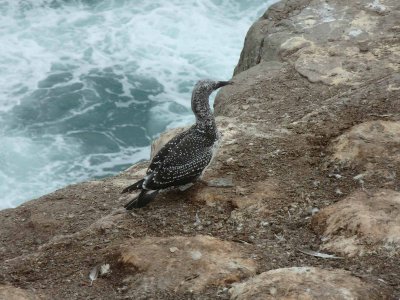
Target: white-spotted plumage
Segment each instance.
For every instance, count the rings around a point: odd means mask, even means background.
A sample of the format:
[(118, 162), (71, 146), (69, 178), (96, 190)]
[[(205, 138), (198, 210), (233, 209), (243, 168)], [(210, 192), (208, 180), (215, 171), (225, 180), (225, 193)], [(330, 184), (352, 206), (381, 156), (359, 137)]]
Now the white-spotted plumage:
[(212, 92), (220, 87), (232, 83), (228, 81), (222, 81), (200, 80), (195, 86), (193, 91), (191, 104), (193, 112), (196, 117), (196, 122), (192, 127), (171, 139), (154, 157), (146, 173), (145, 178), (126, 188), (122, 192), (130, 192), (134, 190), (141, 190), (141, 194), (124, 206), (127, 210), (144, 206), (154, 199), (158, 192), (160, 190), (172, 187), (182, 186), (195, 181), (202, 175), (205, 169), (211, 162), (217, 150), (220, 136), (212, 113), (209, 104), (209, 97)]

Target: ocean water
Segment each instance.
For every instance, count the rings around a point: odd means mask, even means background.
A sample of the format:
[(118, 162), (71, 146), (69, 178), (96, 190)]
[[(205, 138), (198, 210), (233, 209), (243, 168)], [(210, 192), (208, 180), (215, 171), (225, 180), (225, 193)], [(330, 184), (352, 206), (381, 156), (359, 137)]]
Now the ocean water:
[(0, 0), (0, 209), (12, 207), (71, 183), (113, 175), (138, 161), (149, 158), (150, 142), (164, 129), (194, 122), (190, 109), (191, 88), (197, 80), (205, 78), (228, 80), (238, 59), (248, 27), (275, 1), (250, 0), (146, 0)]

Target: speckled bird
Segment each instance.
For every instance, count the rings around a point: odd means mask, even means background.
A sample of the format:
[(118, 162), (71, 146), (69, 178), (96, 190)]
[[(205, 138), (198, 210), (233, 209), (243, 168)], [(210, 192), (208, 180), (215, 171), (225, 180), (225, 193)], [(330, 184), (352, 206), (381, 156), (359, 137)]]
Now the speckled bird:
[(140, 190), (140, 194), (124, 206), (128, 210), (145, 206), (155, 198), (160, 190), (187, 185), (194, 182), (199, 179), (206, 168), (210, 163), (216, 151), (220, 136), (212, 113), (209, 104), (209, 97), (213, 91), (219, 88), (232, 83), (231, 81), (222, 81), (202, 80), (197, 82), (192, 92), (191, 105), (192, 110), (196, 118), (196, 123), (187, 130), (176, 136), (163, 146), (154, 157), (147, 170), (145, 177), (132, 185), (124, 189), (121, 193), (129, 193), (136, 190)]

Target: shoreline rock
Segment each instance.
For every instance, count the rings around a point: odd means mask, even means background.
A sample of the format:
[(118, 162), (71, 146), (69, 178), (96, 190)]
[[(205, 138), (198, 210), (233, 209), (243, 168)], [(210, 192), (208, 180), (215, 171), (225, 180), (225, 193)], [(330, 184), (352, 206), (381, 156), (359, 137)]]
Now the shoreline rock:
[(373, 284), (364, 282), (359, 278), (351, 275), (351, 273), (340, 269), (324, 270), (319, 268), (297, 267), (272, 270), (258, 275), (242, 283), (234, 284), (230, 291), (232, 300), (260, 299), (354, 299), (390, 299), (390, 295), (379, 282)]
[(400, 193), (392, 190), (385, 190), (381, 189), (373, 193), (366, 191), (357, 191), (344, 199), (323, 209), (312, 218), (312, 226), (322, 237), (323, 241), (322, 250), (327, 250), (350, 256), (361, 256), (366, 253), (380, 253), (388, 255), (396, 255), (400, 250)]
[[(275, 4), (250, 28), (234, 77), (235, 85), (224, 87), (214, 100), (217, 123), (225, 135), (217, 156), (205, 175), (205, 180), (223, 185), (197, 184), (185, 192), (171, 191), (163, 193), (146, 208), (128, 213), (121, 207), (129, 196), (120, 196), (121, 189), (144, 174), (148, 163), (143, 162), (114, 177), (72, 185), (15, 208), (0, 211), (0, 284), (5, 295), (23, 293), (28, 300), (32, 292), (41, 299), (147, 299), (224, 299), (246, 297), (257, 299), (251, 291), (259, 291), (261, 296), (274, 294), (280, 299), (290, 299), (280, 292), (307, 286), (306, 297), (313, 299), (334, 291), (348, 292), (355, 297), (366, 297), (364, 291), (371, 291), (368, 299), (396, 299), (400, 297), (400, 255), (397, 247), (398, 215), (398, 196), (400, 167), (397, 126), (400, 121), (400, 4), (397, 0), (351, 2), (310, 0), (285, 0)], [(330, 252), (343, 259), (319, 258), (298, 250)], [(310, 281), (297, 271), (304, 268), (321, 277)], [(279, 277), (279, 286), (269, 286), (267, 281)], [(102, 275), (98, 268), (107, 264), (110, 270)], [(337, 292), (334, 299), (344, 299), (348, 296)], [(212, 243), (198, 251), (201, 243), (207, 241)], [(178, 263), (180, 251), (185, 259)], [(190, 250), (187, 243), (198, 245)], [(331, 279), (339, 285), (329, 285)]]

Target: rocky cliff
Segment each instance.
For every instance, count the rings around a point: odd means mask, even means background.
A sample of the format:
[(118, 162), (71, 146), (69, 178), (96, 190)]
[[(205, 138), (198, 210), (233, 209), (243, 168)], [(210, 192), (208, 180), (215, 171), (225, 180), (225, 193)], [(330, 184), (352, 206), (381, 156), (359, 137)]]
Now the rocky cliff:
[[(235, 85), (224, 88), (217, 96), (214, 109), (224, 138), (217, 157), (205, 175), (208, 185), (199, 183), (185, 192), (166, 192), (148, 207), (127, 214), (121, 207), (128, 199), (120, 196), (121, 189), (144, 174), (147, 163), (140, 163), (116, 177), (74, 185), (0, 213), (0, 299), (318, 299), (398, 299), (400, 295), (400, 43), (400, 3), (396, 0), (323, 1), (317, 0), (284, 0), (274, 5), (250, 28), (233, 78)], [(158, 147), (167, 139), (164, 135), (154, 148)]]

